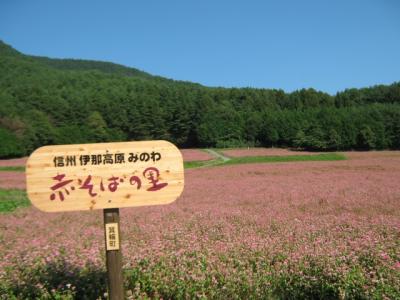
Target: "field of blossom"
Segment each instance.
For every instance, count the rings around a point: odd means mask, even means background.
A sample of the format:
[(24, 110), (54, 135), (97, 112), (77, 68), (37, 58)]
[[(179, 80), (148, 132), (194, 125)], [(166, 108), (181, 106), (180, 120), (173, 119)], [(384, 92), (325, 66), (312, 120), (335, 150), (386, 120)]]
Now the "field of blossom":
[(10, 167), (23, 166), (25, 165), (28, 158), (26, 157), (23, 158), (9, 159), (0, 160), (0, 167)]
[(26, 187), (26, 179), (25, 174), (24, 172), (6, 171), (0, 171), (0, 188), (7, 189), (15, 188), (20, 189), (25, 189)]
[[(127, 297), (132, 299), (143, 298), (185, 299), (202, 298), (225, 299), (258, 299), (262, 298), (317, 299), (400, 299), (400, 152), (355, 153), (346, 153), (350, 159), (344, 161), (302, 162), (236, 165), (186, 170), (185, 175), (185, 189), (182, 196), (172, 204), (164, 206), (121, 209), (122, 247)], [(0, 216), (0, 299), (20, 298), (67, 299), (93, 299), (106, 297), (102, 211), (61, 213), (43, 213), (31, 206)]]
[(204, 151), (197, 149), (182, 149), (179, 151), (181, 151), (183, 158), (184, 162), (195, 161), (205, 161), (213, 159), (214, 157), (210, 154)]

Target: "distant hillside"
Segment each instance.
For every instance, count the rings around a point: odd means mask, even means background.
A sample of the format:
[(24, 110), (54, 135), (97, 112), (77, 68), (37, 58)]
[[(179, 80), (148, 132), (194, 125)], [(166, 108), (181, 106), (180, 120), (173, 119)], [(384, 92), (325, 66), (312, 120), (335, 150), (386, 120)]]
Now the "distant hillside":
[(151, 75), (137, 69), (127, 67), (109, 62), (75, 59), (52, 59), (45, 57), (24, 55), (4, 43), (5, 42), (0, 41), (0, 55), (6, 55), (17, 56), (21, 58), (21, 59), (26, 58), (34, 60), (39, 62), (50, 67), (62, 70), (88, 71), (92, 70), (96, 70), (101, 72), (123, 76), (127, 76), (147, 78), (151, 78)]
[(371, 149), (400, 148), (400, 82), (360, 89), (348, 89), (334, 96), (312, 89), (304, 89), (289, 93), (273, 89), (231, 88), (208, 88), (195, 83), (177, 81), (152, 75), (142, 71), (112, 63), (86, 60), (58, 59), (25, 55), (0, 41), (0, 157), (14, 157), (28, 154), (37, 147), (48, 144), (62, 144), (125, 140), (168, 139), (182, 147), (201, 147), (205, 146), (220, 147), (253, 145), (295, 147), (300, 149), (317, 150)]
[(7, 44), (0, 40), (0, 56), (14, 56), (19, 58), (19, 59), (38, 62), (49, 67), (61, 70), (80, 71), (98, 71), (100, 72), (119, 76), (134, 77), (164, 82), (176, 82), (188, 84), (194, 84), (189, 82), (176, 81), (158, 76), (155, 76), (135, 68), (128, 67), (110, 62), (99, 61), (78, 59), (65, 59), (51, 58), (39, 56), (26, 55), (19, 52)]
[(57, 69), (64, 70), (86, 71), (95, 70), (110, 74), (122, 76), (134, 77), (151, 78), (151, 75), (137, 69), (131, 68), (109, 62), (96, 61), (75, 59), (51, 59), (46, 57), (32, 56), (30, 57), (46, 65)]

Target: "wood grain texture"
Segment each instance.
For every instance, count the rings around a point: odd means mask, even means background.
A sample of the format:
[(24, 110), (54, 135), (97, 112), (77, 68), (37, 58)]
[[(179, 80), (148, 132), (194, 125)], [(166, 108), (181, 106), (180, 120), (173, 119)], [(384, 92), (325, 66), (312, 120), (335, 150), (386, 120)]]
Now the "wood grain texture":
[[(33, 152), (26, 163), (27, 193), (29, 198), (34, 205), (42, 211), (50, 212), (102, 209), (167, 204), (176, 200), (184, 189), (184, 172), (182, 156), (179, 150), (172, 144), (166, 141), (144, 141), (140, 142), (108, 143), (48, 146), (42, 147)], [(106, 158), (114, 160), (114, 163), (107, 162)]]

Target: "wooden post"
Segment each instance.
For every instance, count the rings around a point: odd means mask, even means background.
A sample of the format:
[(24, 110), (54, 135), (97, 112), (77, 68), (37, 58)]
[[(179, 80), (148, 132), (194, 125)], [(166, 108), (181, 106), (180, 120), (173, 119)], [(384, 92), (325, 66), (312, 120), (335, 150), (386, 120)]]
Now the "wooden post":
[(108, 281), (108, 291), (109, 299), (114, 300), (123, 300), (124, 298), (123, 282), (122, 263), (122, 256), (120, 247), (119, 208), (114, 208), (110, 209), (103, 209), (104, 217), (105, 234), (106, 250), (106, 262)]

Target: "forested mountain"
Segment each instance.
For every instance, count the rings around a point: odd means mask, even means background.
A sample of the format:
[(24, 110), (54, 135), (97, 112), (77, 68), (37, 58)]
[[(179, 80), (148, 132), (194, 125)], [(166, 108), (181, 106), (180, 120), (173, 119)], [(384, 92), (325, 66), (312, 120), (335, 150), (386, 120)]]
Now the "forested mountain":
[(152, 75), (139, 70), (111, 63), (85, 60), (54, 59), (24, 55), (0, 41), (0, 157), (14, 157), (28, 154), (37, 147), (48, 144), (62, 144), (113, 141), (157, 139), (167, 139), (181, 147), (228, 146), (281, 146), (312, 150), (331, 150), (400, 148), (400, 82), (386, 86), (382, 85), (360, 89), (348, 89), (333, 96), (313, 89), (303, 89), (288, 94), (281, 90), (245, 88), (211, 88), (188, 82), (176, 81)]

